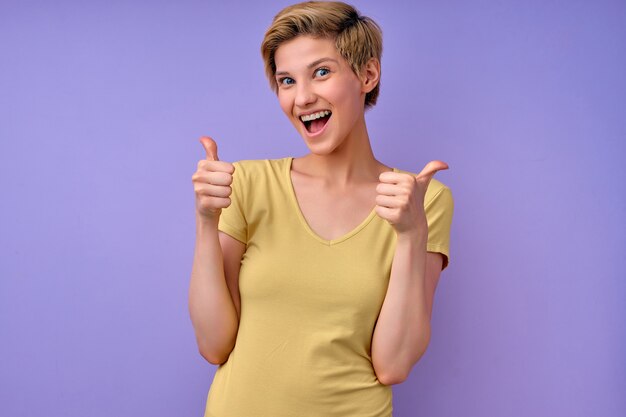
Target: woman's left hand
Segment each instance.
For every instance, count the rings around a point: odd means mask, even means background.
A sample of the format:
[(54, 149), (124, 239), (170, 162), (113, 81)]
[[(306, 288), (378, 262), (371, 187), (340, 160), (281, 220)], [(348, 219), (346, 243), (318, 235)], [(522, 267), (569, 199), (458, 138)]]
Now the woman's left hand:
[(437, 171), (450, 168), (445, 162), (435, 160), (428, 163), (417, 176), (409, 174), (396, 172), (384, 172), (380, 174), (376, 191), (378, 192), (375, 210), (378, 215), (389, 222), (394, 228), (398, 234), (422, 233), (427, 232), (427, 223), (424, 208), (424, 197), (431, 179)]

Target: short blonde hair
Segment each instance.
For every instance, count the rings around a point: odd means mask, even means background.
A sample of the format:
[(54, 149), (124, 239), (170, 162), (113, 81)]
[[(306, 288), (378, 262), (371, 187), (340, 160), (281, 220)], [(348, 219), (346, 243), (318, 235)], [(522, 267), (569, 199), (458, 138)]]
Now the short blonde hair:
[[(261, 52), (265, 66), (265, 71), (273, 91), (278, 94), (278, 86), (275, 78), (276, 66), (274, 57), (276, 51), (281, 44), (300, 35), (306, 35), (318, 38), (327, 38), (334, 40), (337, 50), (350, 66), (353, 72), (358, 76), (363, 68), (370, 58), (377, 58), (380, 63), (382, 55), (382, 31), (379, 25), (370, 18), (359, 14), (357, 9), (347, 3), (332, 1), (308, 1), (286, 7), (275, 16), (271, 25), (266, 32), (261, 47)], [(375, 105), (380, 91), (380, 79), (375, 88), (365, 95), (365, 108)]]

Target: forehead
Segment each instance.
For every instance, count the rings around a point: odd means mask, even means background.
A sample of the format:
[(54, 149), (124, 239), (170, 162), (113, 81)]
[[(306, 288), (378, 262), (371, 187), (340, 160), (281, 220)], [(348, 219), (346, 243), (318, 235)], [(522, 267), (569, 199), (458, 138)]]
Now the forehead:
[(276, 71), (293, 71), (304, 68), (310, 63), (318, 59), (327, 57), (335, 59), (341, 62), (341, 58), (336, 48), (333, 40), (326, 38), (314, 38), (309, 36), (302, 35), (281, 44), (277, 49), (275, 53), (274, 58), (276, 65)]

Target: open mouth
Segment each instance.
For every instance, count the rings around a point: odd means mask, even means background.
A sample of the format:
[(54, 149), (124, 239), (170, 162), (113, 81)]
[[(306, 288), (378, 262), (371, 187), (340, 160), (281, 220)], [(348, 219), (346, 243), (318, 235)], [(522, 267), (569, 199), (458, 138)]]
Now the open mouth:
[(325, 126), (332, 115), (332, 112), (326, 111), (324, 115), (321, 117), (311, 120), (302, 121), (306, 129), (309, 133), (314, 134), (324, 129)]

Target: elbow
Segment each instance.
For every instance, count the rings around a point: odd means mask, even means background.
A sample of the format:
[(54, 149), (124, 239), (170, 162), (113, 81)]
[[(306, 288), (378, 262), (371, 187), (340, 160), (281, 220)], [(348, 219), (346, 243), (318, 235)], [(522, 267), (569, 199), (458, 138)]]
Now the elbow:
[(220, 365), (227, 361), (229, 354), (225, 355), (219, 354), (200, 347), (199, 350), (200, 355), (208, 362), (214, 365)]
[(235, 345), (235, 339), (230, 340), (227, 344), (217, 344), (217, 341), (197, 338), (197, 345), (200, 355), (208, 362), (214, 365), (220, 365), (224, 363), (228, 360)]
[(220, 365), (227, 361), (226, 360), (226, 359), (213, 355), (206, 354), (201, 351), (200, 352), (201, 356), (207, 361), (212, 364), (215, 365)]
[(404, 374), (395, 374), (397, 375), (392, 374), (386, 375), (387, 374), (383, 374), (379, 376), (378, 375), (378, 379), (381, 384), (390, 386), (391, 385), (399, 384), (405, 381), (406, 380), (408, 375)]
[(378, 380), (381, 384), (386, 385), (392, 385), (399, 384), (403, 382), (408, 378), (408, 374), (410, 370), (407, 371), (396, 366), (395, 369), (390, 369), (375, 371)]
[(427, 350), (428, 345), (427, 341), (421, 350), (417, 351), (417, 355), (411, 362), (411, 364), (405, 364), (405, 366), (396, 366), (395, 369), (386, 371), (376, 372), (379, 382), (384, 385), (392, 385), (399, 384), (405, 382), (408, 378), (414, 364), (418, 362)]
[(379, 382), (384, 385), (393, 385), (401, 383), (405, 381), (408, 375), (403, 368), (399, 362), (397, 357), (393, 363), (387, 364), (389, 365), (384, 365), (374, 359), (373, 363), (374, 367), (374, 372)]

